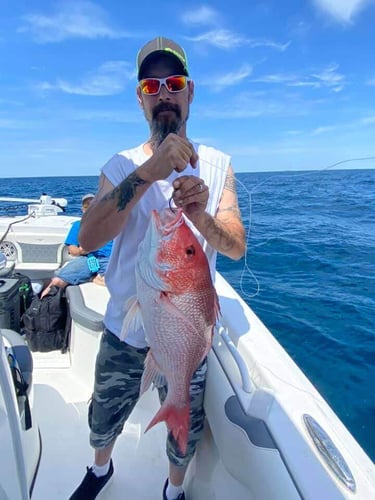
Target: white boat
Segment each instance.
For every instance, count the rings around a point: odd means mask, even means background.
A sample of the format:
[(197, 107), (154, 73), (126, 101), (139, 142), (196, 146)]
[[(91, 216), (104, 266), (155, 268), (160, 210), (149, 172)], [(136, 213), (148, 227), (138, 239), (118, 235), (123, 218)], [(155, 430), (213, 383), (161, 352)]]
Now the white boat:
[[(204, 436), (189, 467), (184, 486), (188, 500), (218, 500), (343, 499), (368, 500), (375, 497), (375, 468), (373, 463), (330, 407), (260, 320), (218, 272), (215, 280), (222, 313), (221, 325), (217, 325), (210, 354), (205, 399), (206, 422)], [(71, 316), (70, 346), (67, 352), (31, 353), (24, 339), (18, 332), (17, 303), (0, 306), (0, 465), (0, 500), (24, 500), (67, 499), (82, 479), (86, 465), (92, 465), (93, 454), (88, 441), (87, 408), (93, 386), (94, 364), (103, 325), (102, 320), (108, 298), (107, 288), (91, 283), (68, 287), (66, 292)], [(99, 498), (115, 500), (126, 498), (146, 500), (160, 499), (167, 472), (165, 449), (166, 429), (161, 423), (145, 434), (144, 430), (159, 406), (156, 391), (149, 390), (139, 401), (115, 447), (113, 480)], [(63, 242), (72, 221), (76, 218), (58, 214), (57, 204), (44, 199), (29, 209), (29, 217), (0, 217), (0, 250), (7, 256), (7, 267), (0, 272), (6, 285), (12, 270), (28, 275), (34, 284), (47, 279), (68, 259)], [(31, 414), (31, 426), (27, 431), (27, 407), (25, 395), (17, 398), (8, 360), (9, 348), (13, 350), (29, 386), (27, 393)]]

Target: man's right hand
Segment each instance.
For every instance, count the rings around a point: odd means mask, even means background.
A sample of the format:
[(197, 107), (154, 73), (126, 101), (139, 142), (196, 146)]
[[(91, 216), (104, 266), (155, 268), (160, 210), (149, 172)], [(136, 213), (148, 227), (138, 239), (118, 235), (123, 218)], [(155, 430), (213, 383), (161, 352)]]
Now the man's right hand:
[(186, 139), (172, 133), (170, 133), (161, 144), (153, 153), (150, 159), (146, 161), (143, 165), (137, 168), (137, 173), (141, 178), (150, 183), (167, 178), (174, 169), (178, 172), (183, 172), (189, 163), (194, 168), (199, 158), (192, 144)]

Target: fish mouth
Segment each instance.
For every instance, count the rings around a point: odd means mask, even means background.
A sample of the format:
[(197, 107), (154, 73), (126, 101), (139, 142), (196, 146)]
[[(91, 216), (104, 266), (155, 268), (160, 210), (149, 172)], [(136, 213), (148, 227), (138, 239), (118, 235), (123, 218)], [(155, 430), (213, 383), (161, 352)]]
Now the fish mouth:
[(167, 237), (171, 234), (184, 222), (182, 209), (178, 209), (177, 211), (173, 211), (169, 209), (166, 209), (160, 212), (156, 210), (152, 210), (152, 216), (153, 224), (158, 233), (163, 237)]

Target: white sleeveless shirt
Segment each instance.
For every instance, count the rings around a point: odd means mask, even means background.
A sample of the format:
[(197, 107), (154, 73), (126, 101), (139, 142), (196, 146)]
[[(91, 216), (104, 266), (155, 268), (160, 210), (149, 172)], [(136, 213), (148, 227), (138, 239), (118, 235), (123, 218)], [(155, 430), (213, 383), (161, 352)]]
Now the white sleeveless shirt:
[[(190, 164), (181, 174), (174, 171), (167, 179), (155, 182), (151, 185), (142, 197), (132, 209), (126, 225), (114, 240), (111, 256), (105, 277), (110, 296), (104, 320), (105, 326), (119, 338), (126, 311), (125, 305), (129, 297), (136, 295), (135, 264), (138, 246), (143, 239), (150, 219), (150, 214), (153, 209), (160, 211), (167, 207), (173, 191), (172, 182), (181, 175), (194, 175), (203, 179), (205, 183), (209, 188), (209, 198), (206, 210), (211, 215), (215, 215), (221, 198), (230, 162), (229, 156), (213, 148), (198, 144), (192, 143), (199, 157), (198, 165), (193, 169)], [(113, 185), (117, 186), (139, 166), (146, 162), (150, 157), (145, 154), (143, 144), (135, 148), (123, 151), (113, 156), (102, 168), (102, 172)], [(189, 224), (201, 244), (208, 258), (212, 277), (214, 277), (216, 262), (216, 251), (204, 239), (191, 223)], [(136, 348), (142, 348), (147, 346), (143, 330), (128, 333), (126, 342)]]

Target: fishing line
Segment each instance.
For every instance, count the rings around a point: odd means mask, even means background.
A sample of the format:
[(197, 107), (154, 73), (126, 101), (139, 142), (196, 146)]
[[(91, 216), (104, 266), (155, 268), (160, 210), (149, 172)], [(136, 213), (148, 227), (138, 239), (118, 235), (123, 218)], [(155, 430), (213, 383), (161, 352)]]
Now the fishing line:
[[(281, 173), (273, 173), (265, 179), (257, 184), (250, 190), (242, 183), (235, 174), (235, 180), (243, 189), (247, 195), (249, 211), (248, 212), (248, 227), (246, 233), (246, 250), (244, 258), (244, 265), (241, 274), (239, 286), (241, 291), (242, 296), (248, 299), (256, 297), (260, 292), (260, 284), (258, 279), (255, 274), (251, 269), (248, 263), (247, 253), (248, 253), (247, 249), (255, 248), (266, 244), (273, 239), (272, 237), (260, 243), (250, 246), (250, 233), (252, 225), (252, 218), (253, 214), (252, 205), (252, 195), (262, 186), (271, 180), (279, 177), (283, 179), (294, 177), (292, 178), (298, 177), (316, 175), (333, 168), (341, 165), (357, 161), (368, 161), (375, 160), (375, 156), (352, 158), (341, 160), (320, 169), (303, 172), (292, 173), (286, 174), (285, 172)], [(246, 271), (255, 282), (255, 293), (250, 293), (245, 290), (243, 284)], [(203, 162), (219, 170), (226, 171), (226, 169), (220, 167), (216, 164), (202, 158), (199, 158), (199, 162)]]
[(13, 222), (9, 223), (5, 232), (1, 237), (0, 240), (0, 244), (3, 242), (9, 232), (9, 231), (14, 224), (20, 223), (25, 221), (31, 217), (35, 217), (35, 213), (33, 211), (32, 213), (28, 215), (24, 218), (17, 220)]
[[(236, 182), (241, 186), (248, 196), (249, 218), (245, 241), (246, 243), (246, 249), (244, 257), (244, 265), (241, 272), (240, 280), (239, 284), (240, 290), (243, 296), (247, 298), (253, 298), (259, 294), (260, 290), (260, 284), (258, 279), (248, 264), (247, 255), (247, 249), (249, 245), (251, 225), (252, 225), (252, 200), (251, 196), (252, 194), (242, 182), (235, 176)], [(246, 291), (243, 286), (244, 278), (246, 271), (254, 281), (256, 287), (256, 291), (252, 294)], [(209, 165), (215, 168), (226, 172), (227, 169), (222, 168), (217, 165), (202, 158), (199, 158), (199, 162), (204, 162)]]

